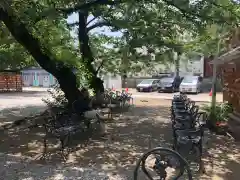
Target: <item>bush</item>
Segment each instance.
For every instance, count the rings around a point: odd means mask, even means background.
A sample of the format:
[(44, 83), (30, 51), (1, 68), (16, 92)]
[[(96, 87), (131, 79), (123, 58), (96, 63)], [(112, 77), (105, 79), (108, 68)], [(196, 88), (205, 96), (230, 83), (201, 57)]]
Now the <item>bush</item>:
[(49, 93), (51, 97), (49, 98), (44, 99), (43, 97), (42, 101), (48, 105), (46, 106), (55, 107), (66, 107), (68, 102), (63, 92), (60, 88), (59, 84), (57, 84), (51, 87), (53, 88), (49, 89), (48, 88), (48, 93)]
[[(53, 107), (66, 107), (68, 102), (66, 98), (65, 97), (64, 93), (60, 88), (59, 84), (55, 84), (57, 85), (51, 86), (53, 87), (47, 90), (50, 95), (50, 98), (43, 98), (42, 101), (48, 105), (46, 106)], [(88, 89), (89, 93), (90, 96), (94, 96), (95, 95), (92, 89)]]
[[(213, 123), (219, 122), (223, 122), (228, 120), (228, 116), (230, 112), (231, 114), (233, 111), (232, 105), (226, 102), (222, 103), (217, 103), (216, 106), (215, 112), (212, 116), (210, 120), (213, 121), (215, 122)], [(206, 112), (208, 116), (210, 116), (212, 111), (211, 105), (204, 105), (202, 108), (202, 110)]]

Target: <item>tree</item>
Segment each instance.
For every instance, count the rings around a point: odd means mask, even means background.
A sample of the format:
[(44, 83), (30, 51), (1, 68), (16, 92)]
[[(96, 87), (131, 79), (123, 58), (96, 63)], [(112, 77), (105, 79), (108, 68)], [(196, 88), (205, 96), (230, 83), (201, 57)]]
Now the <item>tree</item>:
[(95, 33), (94, 34), (90, 34), (90, 44), (93, 54), (95, 58), (94, 63), (95, 68), (96, 66), (96, 71), (101, 75), (103, 75), (107, 73), (120, 73), (120, 65), (121, 61), (120, 59), (120, 55), (118, 51), (114, 46), (117, 44), (118, 38), (114, 37), (110, 37), (103, 34), (99, 34)]
[[(29, 52), (38, 63), (43, 68), (54, 75), (58, 79), (61, 88), (64, 92), (69, 102), (73, 102), (78, 96), (77, 80), (75, 75), (72, 71), (73, 64), (85, 67), (89, 73), (91, 85), (94, 89), (98, 89), (96, 74), (96, 69), (93, 68), (94, 59), (92, 51), (89, 44), (89, 36), (88, 32), (94, 28), (106, 25), (111, 26), (113, 30), (119, 29), (123, 31), (125, 40), (123, 41), (125, 46), (119, 46), (126, 50), (128, 57), (135, 57), (137, 62), (139, 57), (144, 60), (148, 59), (148, 63), (153, 61), (172, 48), (178, 53), (183, 45), (176, 40), (176, 37), (184, 32), (190, 33), (193, 36), (204, 30), (207, 24), (221, 24), (236, 22), (235, 5), (235, 3), (229, 0), (222, 0), (218, 2), (212, 0), (208, 1), (203, 0), (199, 1), (195, 1), (181, 0), (175, 1), (164, 0), (160, 1), (154, 0), (139, 0), (137, 4), (133, 1), (101, 0), (84, 1), (76, 2), (72, 0), (44, 1), (39, 2), (31, 0), (15, 0), (11, 1), (5, 0), (0, 4), (0, 19), (11, 33), (14, 38)], [(65, 34), (71, 35), (66, 31), (66, 25), (64, 18), (74, 12), (79, 12), (79, 39), (80, 43), (81, 61), (76, 50), (69, 41), (61, 41)], [(58, 33), (60, 37), (57, 42), (62, 45), (56, 47), (50, 32)], [(92, 14), (97, 21), (90, 25), (87, 21), (88, 14)], [(136, 48), (147, 48), (147, 53), (139, 53)]]
[[(74, 74), (70, 65), (67, 61), (61, 61), (62, 58), (67, 58), (57, 53), (58, 49), (54, 46), (51, 45), (52, 41), (49, 41), (49, 37), (44, 36), (49, 33), (48, 30), (50, 30), (54, 31), (54, 28), (48, 29), (46, 25), (45, 27), (40, 29), (45, 31), (41, 32), (40, 33), (38, 27), (44, 25), (44, 24), (49, 25), (48, 21), (44, 20), (36, 22), (30, 19), (27, 21), (28, 16), (24, 18), (24, 16), (20, 17), (21, 13), (23, 13), (23, 8), (21, 12), (17, 8), (18, 4), (17, 2), (9, 7), (9, 4), (1, 4), (0, 9), (0, 20), (4, 22), (5, 25), (11, 33), (14, 38), (29, 52), (39, 65), (52, 74), (56, 77), (70, 104), (78, 98), (78, 93), (77, 80)], [(56, 25), (61, 26), (61, 23), (56, 20), (51, 22)], [(63, 47), (66, 49), (68, 49), (70, 44)], [(69, 50), (68, 57), (71, 53)], [(21, 4), (22, 7), (26, 4)], [(62, 39), (57, 39), (60, 41)]]
[(216, 13), (218, 13), (223, 16), (226, 21), (225, 23), (220, 23), (214, 22), (210, 24), (206, 25), (205, 29), (204, 30), (201, 34), (199, 34), (187, 42), (185, 46), (185, 50), (189, 55), (194, 54), (201, 54), (207, 56), (214, 56), (216, 53), (217, 48), (219, 40), (221, 39), (220, 46), (220, 53), (223, 53), (227, 51), (225, 41), (225, 39), (232, 30), (239, 26), (240, 18), (239, 11), (240, 13), (240, 8), (239, 1), (235, 1), (223, 0), (217, 3), (214, 1), (210, 1), (216, 9)]
[(11, 69), (21, 69), (25, 67), (34, 66), (36, 66), (36, 62), (34, 60), (30, 55), (24, 48), (23, 46), (22, 46), (18, 43), (15, 40), (4, 26), (1, 23), (0, 35), (1, 39), (0, 44), (0, 68), (1, 70), (10, 68)]
[[(139, 63), (139, 61), (148, 66), (151, 64), (162, 63), (166, 60), (172, 60), (168, 58), (169, 53), (175, 52), (180, 55), (186, 52), (185, 44), (191, 39), (194, 39), (201, 34), (206, 33), (206, 28), (213, 24), (230, 25), (236, 23), (236, 12), (234, 14), (235, 4), (228, 0), (216, 2), (217, 1), (199, 1), (190, 3), (184, 0), (180, 1), (171, 1), (166, 0), (162, 1), (138, 1), (138, 5), (132, 3), (132, 2), (119, 4), (113, 11), (104, 11), (102, 19), (106, 22), (113, 25), (113, 31), (117, 27), (123, 30), (123, 34), (122, 43), (119, 48), (122, 52), (126, 54), (125, 58), (131, 61), (123, 64), (128, 64), (128, 68), (134, 61)], [(183, 37), (186, 35), (190, 36), (187, 38)], [(146, 54), (141, 52), (146, 51)]]

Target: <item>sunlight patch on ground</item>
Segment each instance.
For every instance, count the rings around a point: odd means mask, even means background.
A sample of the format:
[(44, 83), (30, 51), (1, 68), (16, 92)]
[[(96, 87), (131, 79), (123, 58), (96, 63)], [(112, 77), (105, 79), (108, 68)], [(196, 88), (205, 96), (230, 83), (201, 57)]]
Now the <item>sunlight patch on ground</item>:
[[(1, 140), (0, 149), (3, 153), (0, 157), (0, 172), (7, 166), (8, 174), (4, 175), (5, 179), (13, 179), (16, 177), (23, 179), (31, 178), (35, 179), (48, 180), (56, 178), (63, 179), (76, 179), (77, 176), (87, 180), (86, 176), (95, 176), (102, 180), (109, 176), (113, 179), (119, 180), (123, 179), (128, 180), (132, 178), (121, 178), (126, 175), (132, 176), (133, 169), (136, 162), (143, 152), (149, 150), (149, 147), (163, 146), (171, 147), (172, 143), (172, 135), (169, 116), (169, 102), (149, 100), (142, 106), (137, 105), (133, 108), (112, 121), (107, 122), (107, 130), (109, 134), (104, 138), (94, 137), (85, 143), (79, 142), (82, 137), (80, 134), (76, 139), (77, 141), (72, 152), (69, 154), (67, 162), (63, 164), (56, 154), (60, 143), (49, 141), (50, 158), (45, 161), (38, 161), (34, 159), (35, 156), (41, 154), (43, 149), (43, 138), (44, 133), (43, 128), (23, 129), (15, 128), (0, 135)], [(238, 146), (234, 146), (235, 143), (221, 137), (215, 138), (219, 136), (212, 135), (210, 140), (206, 149), (208, 156), (204, 157), (206, 164), (209, 173), (203, 178), (198, 177), (194, 179), (209, 180), (219, 180), (224, 179), (239, 180), (239, 175), (237, 179), (230, 175), (238, 173), (239, 161), (239, 150)], [(11, 154), (15, 154), (16, 156), (9, 158), (6, 153)]]

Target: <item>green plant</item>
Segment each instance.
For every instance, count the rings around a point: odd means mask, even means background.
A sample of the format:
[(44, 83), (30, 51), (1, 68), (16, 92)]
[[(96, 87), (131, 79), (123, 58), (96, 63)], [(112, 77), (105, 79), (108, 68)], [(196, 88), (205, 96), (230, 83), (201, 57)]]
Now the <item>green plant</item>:
[[(216, 104), (215, 111), (216, 112), (213, 112), (211, 117), (210, 120), (210, 121), (217, 122), (223, 122), (228, 120), (228, 116), (233, 110), (232, 105), (226, 102), (222, 103), (220, 103)], [(204, 105), (201, 109), (205, 112), (206, 112), (209, 117), (212, 111), (211, 105), (207, 104), (209, 105)]]
[(52, 106), (57, 107), (66, 107), (68, 102), (62, 90), (60, 89), (59, 84), (54, 85), (51, 89), (48, 89), (48, 93), (50, 94), (50, 98), (43, 98), (42, 101), (48, 105), (46, 106), (54, 107)]
[[(42, 98), (42, 100), (47, 106), (52, 107), (66, 107), (68, 102), (66, 98), (65, 97), (64, 93), (59, 86), (59, 84), (55, 84), (57, 85), (52, 86), (52, 88), (50, 88), (47, 90), (50, 96), (49, 98)], [(94, 96), (95, 95), (93, 91), (93, 89), (88, 89), (88, 90), (90, 97)], [(82, 87), (84, 86), (80, 86), (80, 90)]]

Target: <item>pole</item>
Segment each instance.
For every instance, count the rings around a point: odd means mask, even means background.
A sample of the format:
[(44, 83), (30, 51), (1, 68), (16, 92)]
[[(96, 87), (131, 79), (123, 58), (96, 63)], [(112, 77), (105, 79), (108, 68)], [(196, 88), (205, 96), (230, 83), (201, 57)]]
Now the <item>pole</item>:
[(216, 107), (216, 90), (217, 74), (217, 63), (220, 50), (220, 47), (221, 39), (219, 39), (217, 49), (216, 54), (213, 61), (213, 73), (212, 88), (212, 94), (211, 109), (211, 113), (210, 117), (213, 121), (214, 120)]
[(126, 37), (126, 44), (124, 48), (122, 59), (123, 76), (122, 76), (124, 80), (124, 88), (128, 88), (127, 79), (126, 80), (127, 76), (127, 73), (130, 65), (129, 62), (129, 58), (128, 60), (129, 56), (129, 44), (128, 46), (129, 39), (129, 35), (127, 32)]
[(177, 52), (177, 56), (175, 60), (175, 76), (178, 77), (179, 77), (180, 61), (180, 57), (181, 53), (179, 52)]

